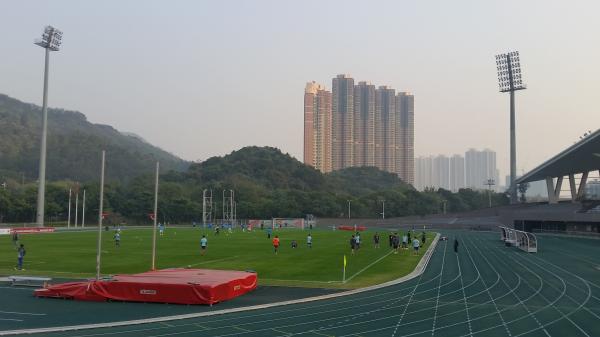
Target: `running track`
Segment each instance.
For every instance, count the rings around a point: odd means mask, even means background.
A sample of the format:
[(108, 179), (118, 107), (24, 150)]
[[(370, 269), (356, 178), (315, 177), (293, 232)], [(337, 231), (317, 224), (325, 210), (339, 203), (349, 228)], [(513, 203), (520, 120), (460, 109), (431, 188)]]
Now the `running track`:
[(481, 336), (485, 337), (504, 336), (548, 336), (589, 337), (600, 336), (600, 241), (546, 237), (540, 239), (540, 254), (527, 254), (515, 248), (504, 246), (497, 233), (480, 233), (451, 231), (443, 234), (459, 238), (460, 244), (458, 255), (453, 252), (452, 241), (439, 243), (425, 272), (419, 277), (405, 283), (340, 298), (231, 314), (149, 324), (45, 334), (51, 336), (310, 336)]

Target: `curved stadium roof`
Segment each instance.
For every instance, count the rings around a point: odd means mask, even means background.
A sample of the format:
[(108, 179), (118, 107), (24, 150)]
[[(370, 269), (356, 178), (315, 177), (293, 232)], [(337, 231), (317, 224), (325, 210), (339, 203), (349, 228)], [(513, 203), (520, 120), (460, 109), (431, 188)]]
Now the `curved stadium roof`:
[(600, 128), (578, 142), (558, 154), (516, 180), (517, 184), (543, 180), (547, 177), (559, 177), (592, 171), (600, 169)]

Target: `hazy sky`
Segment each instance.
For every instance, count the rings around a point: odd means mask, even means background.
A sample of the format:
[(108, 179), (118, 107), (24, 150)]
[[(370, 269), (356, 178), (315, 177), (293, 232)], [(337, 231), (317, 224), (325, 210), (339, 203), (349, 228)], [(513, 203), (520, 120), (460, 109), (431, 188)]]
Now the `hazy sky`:
[(331, 78), (340, 73), (350, 74), (356, 79), (415, 93), (415, 133), (416, 155), (463, 153), (469, 147), (496, 149), (501, 177), (508, 172), (508, 95), (498, 92), (494, 54), (519, 49), (527, 90), (517, 92), (518, 171), (529, 170), (572, 143), (587, 130), (596, 130), (600, 124), (600, 46), (598, 42), (600, 1), (509, 1), (283, 1), (59, 1), (2, 1), (0, 5), (0, 91), (21, 100), (41, 104), (42, 92), (43, 50), (32, 43), (48, 23), (64, 31), (62, 51), (52, 54), (49, 106), (82, 111), (94, 123), (109, 124), (120, 130), (137, 133), (149, 141), (184, 158), (196, 160), (224, 154), (247, 145), (271, 145), (301, 159), (303, 130), (303, 91), (305, 82), (315, 80), (331, 88)]

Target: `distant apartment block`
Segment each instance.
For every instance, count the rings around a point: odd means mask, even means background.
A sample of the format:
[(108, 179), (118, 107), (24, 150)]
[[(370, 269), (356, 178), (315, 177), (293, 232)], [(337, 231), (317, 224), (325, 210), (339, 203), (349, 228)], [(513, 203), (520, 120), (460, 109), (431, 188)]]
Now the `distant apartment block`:
[(359, 82), (354, 89), (354, 166), (375, 166), (375, 86), (366, 82)]
[[(327, 112), (319, 110), (327, 108), (327, 92), (319, 85), (313, 82), (308, 83), (305, 91), (304, 110), (304, 162), (324, 172), (357, 166), (373, 166), (398, 175), (404, 182), (415, 184), (414, 137), (414, 95), (404, 92), (397, 93), (394, 89), (384, 86), (377, 87), (367, 82), (359, 82), (355, 85), (354, 79), (348, 75), (337, 75), (332, 81), (332, 91), (330, 95), (330, 119), (325, 118)], [(327, 146), (323, 143), (329, 141), (329, 153)], [(320, 103), (319, 97), (323, 97), (323, 104)], [(324, 118), (322, 123), (319, 118)]]
[(322, 172), (330, 172), (332, 168), (331, 153), (332, 149), (331, 134), (331, 128), (332, 118), (331, 114), (332, 94), (321, 85), (314, 82), (310, 82), (306, 85), (304, 97), (304, 163), (314, 167)]
[(449, 177), (450, 175), (449, 182), (449, 187), (451, 191), (456, 192), (462, 188), (465, 188), (466, 184), (465, 183), (465, 160), (463, 156), (456, 154), (449, 158)]
[(400, 178), (409, 184), (414, 185), (415, 179), (415, 174), (414, 169), (415, 165), (414, 158), (414, 96), (406, 92), (399, 92), (396, 98), (396, 140), (397, 147), (396, 154), (396, 170)]
[(332, 166), (333, 170), (337, 170), (354, 166), (354, 79), (346, 75), (338, 75), (332, 82)]
[(395, 94), (395, 90), (381, 85), (375, 92), (375, 166), (382, 170), (397, 173), (396, 168), (396, 127), (395, 123), (396, 119)]
[(473, 149), (469, 149), (465, 154), (465, 167), (466, 187), (474, 189), (487, 189), (486, 183), (489, 179), (493, 179), (495, 183), (491, 190), (498, 191), (499, 189), (499, 172), (496, 163), (496, 154), (494, 151), (487, 149), (480, 151)]
[(415, 188), (422, 191), (426, 188), (441, 188), (456, 192), (462, 188), (468, 188), (480, 190), (489, 188), (485, 185), (488, 179), (493, 179), (496, 185), (492, 186), (492, 190), (497, 191), (502, 190), (498, 185), (498, 170), (496, 167), (496, 152), (487, 149), (482, 151), (471, 149), (466, 152), (464, 157), (458, 154), (448, 157), (444, 155), (421, 157), (415, 158)]

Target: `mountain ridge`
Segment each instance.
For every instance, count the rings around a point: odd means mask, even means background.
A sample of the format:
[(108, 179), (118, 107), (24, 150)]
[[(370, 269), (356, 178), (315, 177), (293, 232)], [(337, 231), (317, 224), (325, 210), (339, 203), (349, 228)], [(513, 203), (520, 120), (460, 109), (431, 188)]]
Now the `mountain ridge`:
[[(54, 180), (67, 179), (83, 181), (98, 178), (101, 149), (107, 151), (107, 180), (125, 181), (145, 173), (153, 171), (155, 161), (161, 161), (161, 171), (175, 170), (180, 171), (186, 170), (190, 163), (146, 141), (142, 137), (118, 130), (111, 125), (91, 123), (82, 112), (49, 107), (48, 113), (47, 177)], [(23, 102), (4, 94), (0, 94), (0, 130), (4, 130), (0, 135), (0, 175), (14, 176), (23, 173), (30, 179), (34, 179), (38, 176), (39, 152), (42, 116), (42, 108), (34, 104)]]

